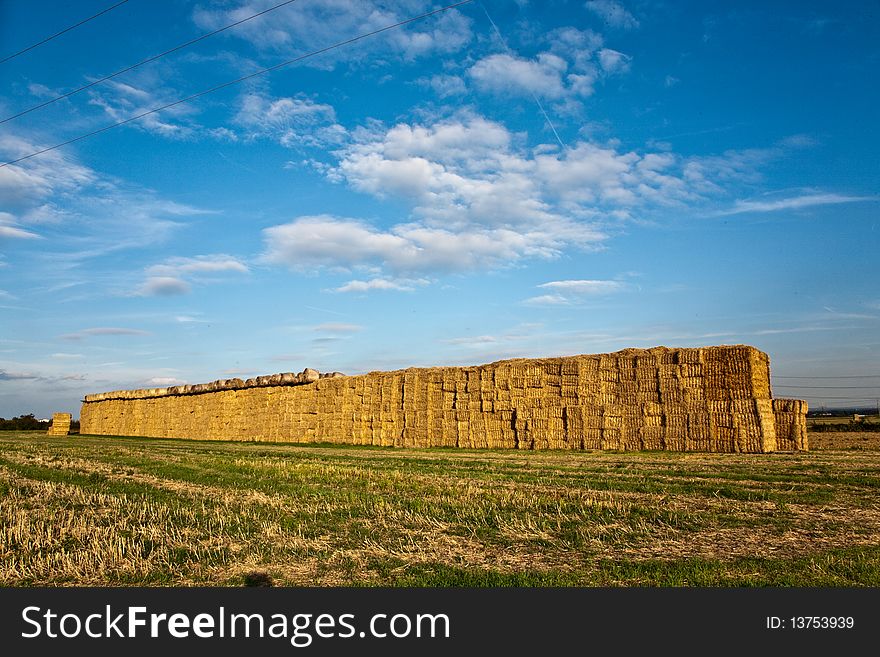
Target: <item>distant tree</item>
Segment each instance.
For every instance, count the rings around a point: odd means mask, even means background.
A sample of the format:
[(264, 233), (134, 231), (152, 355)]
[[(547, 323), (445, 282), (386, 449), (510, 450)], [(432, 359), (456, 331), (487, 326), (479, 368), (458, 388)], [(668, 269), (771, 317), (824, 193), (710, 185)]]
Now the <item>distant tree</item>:
[(33, 413), (15, 417), (11, 419), (7, 419), (0, 417), (0, 430), (20, 431), (47, 430), (51, 422), (38, 420)]

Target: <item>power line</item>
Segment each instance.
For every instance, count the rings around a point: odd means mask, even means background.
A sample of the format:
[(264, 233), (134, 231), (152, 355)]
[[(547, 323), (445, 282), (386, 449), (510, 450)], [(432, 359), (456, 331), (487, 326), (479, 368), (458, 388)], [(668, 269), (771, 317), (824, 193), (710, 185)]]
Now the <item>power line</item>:
[(0, 124), (4, 123), (79, 93), (89, 88), (104, 82), (143, 65), (149, 63), (222, 32), (292, 3), (297, 0), (286, 0), (286, 1), (228, 25), (176, 46), (163, 52), (126, 67), (67, 93), (58, 96), (8, 117), (0, 120)]
[[(565, 151), (566, 147), (559, 135), (554, 125), (544, 107), (535, 93), (530, 90), (529, 93), (536, 104), (561, 147)], [(498, 37), (505, 50), (510, 54), (516, 56), (508, 45), (502, 35), (499, 29), (483, 5), (480, 4), (495, 33)]]
[(98, 13), (62, 30), (46, 38), (6, 57), (0, 60), (0, 64), (4, 63), (12, 59), (52, 40), (63, 34), (72, 30), (128, 2), (128, 0), (122, 0), (115, 4), (106, 8)]
[(777, 385), (776, 388), (795, 389), (819, 389), (840, 390), (844, 389), (875, 390), (880, 390), (880, 387), (872, 386), (812, 386), (790, 385)]
[(157, 107), (121, 121), (103, 127), (93, 131), (4, 163), (0, 164), (0, 168), (8, 166), (62, 147), (88, 138), (147, 116), (236, 84), (281, 68), (303, 60), (396, 28), (469, 3), (474, 0), (463, 0), (422, 14), (334, 44), (308, 53), (228, 82), (223, 83), (173, 102)]
[(874, 378), (880, 378), (880, 374), (876, 375), (859, 375), (837, 376), (783, 376), (771, 375), (771, 378), (778, 379), (851, 379)]
[(876, 401), (876, 398), (872, 397), (861, 398), (851, 397), (826, 396), (808, 395), (802, 395), (800, 396), (806, 399), (819, 400), (843, 400), (853, 402), (867, 403)]

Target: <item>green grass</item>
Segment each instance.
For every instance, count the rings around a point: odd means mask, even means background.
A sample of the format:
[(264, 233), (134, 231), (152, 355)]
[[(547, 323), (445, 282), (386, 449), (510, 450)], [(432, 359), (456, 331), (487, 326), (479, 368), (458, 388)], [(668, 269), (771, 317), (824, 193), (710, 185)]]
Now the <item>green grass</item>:
[(0, 437), (0, 584), (10, 586), (55, 585), (240, 585), (255, 573), (265, 573), (279, 585), (445, 586), (880, 586), (880, 451), (839, 451), (763, 455), (650, 452), (635, 453), (425, 449), (76, 436), (57, 438), (34, 432), (4, 432)]

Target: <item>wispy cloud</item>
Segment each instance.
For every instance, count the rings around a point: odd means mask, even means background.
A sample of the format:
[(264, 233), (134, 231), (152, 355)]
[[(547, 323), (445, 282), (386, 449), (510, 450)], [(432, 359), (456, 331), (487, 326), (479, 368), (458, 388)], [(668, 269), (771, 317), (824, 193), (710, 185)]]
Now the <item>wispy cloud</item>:
[(149, 276), (138, 288), (135, 293), (137, 296), (172, 296), (188, 294), (191, 290), (191, 286), (185, 281), (179, 278), (168, 276)]
[(175, 377), (153, 377), (149, 379), (148, 378), (147, 383), (156, 386), (170, 386), (184, 384), (186, 383), (186, 381)]
[(449, 97), (462, 95), (467, 92), (467, 86), (463, 78), (457, 75), (443, 74), (439, 74), (427, 78), (423, 78), (416, 81), (421, 85), (430, 88), (437, 94), (437, 96), (444, 99)]
[(234, 257), (222, 254), (188, 257), (173, 257), (168, 259), (163, 263), (148, 267), (146, 271), (147, 277), (134, 293), (137, 296), (170, 296), (188, 294), (192, 288), (188, 278), (206, 282), (206, 277), (213, 274), (234, 273), (246, 273), (250, 270), (243, 262)]
[[(338, 0), (333, 2), (297, 3), (294, 7), (274, 13), (270, 22), (257, 19), (227, 33), (228, 38), (244, 39), (261, 51), (286, 56), (322, 48), (339, 41), (392, 24), (434, 8), (431, 0), (387, 0), (380, 5), (352, 0)], [(412, 24), (390, 33), (381, 41), (366, 40), (343, 50), (326, 53), (319, 58), (307, 60), (306, 65), (329, 69), (343, 63), (348, 66), (360, 66), (366, 61), (372, 66), (459, 52), (473, 39), (472, 20), (458, 10), (450, 10), (429, 22)], [(251, 1), (224, 8), (197, 7), (193, 13), (193, 21), (202, 29), (216, 29), (265, 8), (265, 3)], [(381, 56), (367, 56), (379, 52)]]
[(223, 254), (215, 254), (213, 255), (201, 255), (193, 257), (174, 257), (167, 259), (164, 263), (152, 266), (146, 271), (152, 275), (181, 275), (208, 274), (228, 272), (247, 273), (248, 269), (247, 265), (237, 258)]
[(639, 21), (620, 3), (614, 0), (591, 0), (585, 3), (586, 8), (604, 21), (609, 27), (627, 30), (634, 29), (639, 27)]
[(318, 332), (338, 334), (349, 334), (362, 331), (364, 327), (356, 324), (331, 322), (329, 323), (323, 323), (313, 327), (313, 331)]
[(85, 329), (72, 333), (61, 335), (60, 338), (67, 340), (82, 340), (91, 337), (116, 336), (143, 336), (151, 334), (144, 330), (120, 327), (96, 327)]
[(21, 239), (41, 239), (41, 236), (37, 234), (18, 227), (8, 225), (0, 224), (0, 238)]
[(499, 340), (497, 337), (489, 335), (476, 336), (460, 337), (440, 340), (441, 343), (455, 345), (481, 345), (498, 342)]
[(528, 298), (522, 302), (527, 305), (544, 306), (563, 306), (570, 305), (574, 302), (570, 298), (560, 294), (553, 294), (549, 295), (540, 295)]
[(716, 215), (723, 216), (747, 213), (763, 213), (801, 209), (815, 206), (850, 203), (856, 202), (879, 201), (880, 197), (852, 196), (830, 193), (821, 194), (815, 193), (773, 200), (738, 200), (732, 208), (718, 211)]
[(551, 293), (528, 298), (524, 301), (525, 305), (550, 306), (563, 306), (581, 303), (590, 297), (603, 296), (618, 293), (630, 289), (628, 284), (618, 280), (560, 280), (541, 284), (535, 287), (546, 290)]
[(365, 293), (373, 291), (399, 291), (410, 292), (415, 290), (417, 285), (425, 285), (428, 283), (427, 279), (404, 279), (396, 280), (380, 278), (375, 278), (367, 280), (353, 280), (329, 291), (341, 293)]
[(0, 369), (0, 381), (9, 381), (32, 380), (41, 378), (40, 376), (29, 372), (11, 372), (6, 370)]
[(347, 139), (348, 131), (336, 121), (336, 115), (333, 106), (316, 102), (308, 97), (291, 97), (273, 98), (261, 92), (253, 92), (242, 95), (238, 112), (233, 121), (245, 131), (245, 139), (269, 138), (286, 147), (326, 147), (339, 145)]
[(560, 281), (553, 281), (538, 285), (537, 287), (546, 289), (557, 292), (580, 296), (587, 296), (611, 294), (622, 291), (627, 287), (625, 283), (615, 280), (562, 280)]
[[(165, 240), (173, 230), (181, 225), (181, 218), (204, 214), (208, 211), (161, 197), (155, 192), (100, 173), (82, 164), (69, 152), (58, 149), (0, 170), (0, 224), (0, 231), (6, 238), (33, 239), (39, 234), (30, 228), (32, 224), (67, 231), (67, 241), (46, 247), (46, 258), (57, 257), (68, 266), (90, 259), (129, 249), (141, 249)], [(0, 133), (0, 158), (13, 159), (37, 150), (47, 145), (38, 139)]]
[(609, 75), (616, 75), (624, 73), (628, 71), (632, 61), (632, 57), (621, 52), (607, 48), (602, 48), (598, 54), (599, 62), (603, 71)]
[[(157, 74), (143, 70), (134, 74), (135, 79), (128, 82), (114, 80), (108, 81), (88, 92), (90, 97), (89, 104), (100, 108), (109, 119), (115, 122), (121, 121), (177, 100), (177, 92), (164, 86)], [(191, 138), (202, 128), (190, 118), (198, 111), (193, 104), (181, 104), (167, 109), (160, 113), (149, 114), (138, 120), (127, 124), (130, 127), (146, 131), (170, 139), (178, 140)]]

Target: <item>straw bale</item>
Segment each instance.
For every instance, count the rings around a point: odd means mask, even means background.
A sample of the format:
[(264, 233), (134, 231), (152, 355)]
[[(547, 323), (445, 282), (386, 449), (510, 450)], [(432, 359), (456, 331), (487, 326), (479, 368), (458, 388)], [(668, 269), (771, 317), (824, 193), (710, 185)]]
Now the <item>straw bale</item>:
[(661, 450), (665, 448), (665, 438), (666, 430), (661, 424), (654, 426), (642, 426), (639, 430), (641, 444), (641, 448), (647, 450)]

